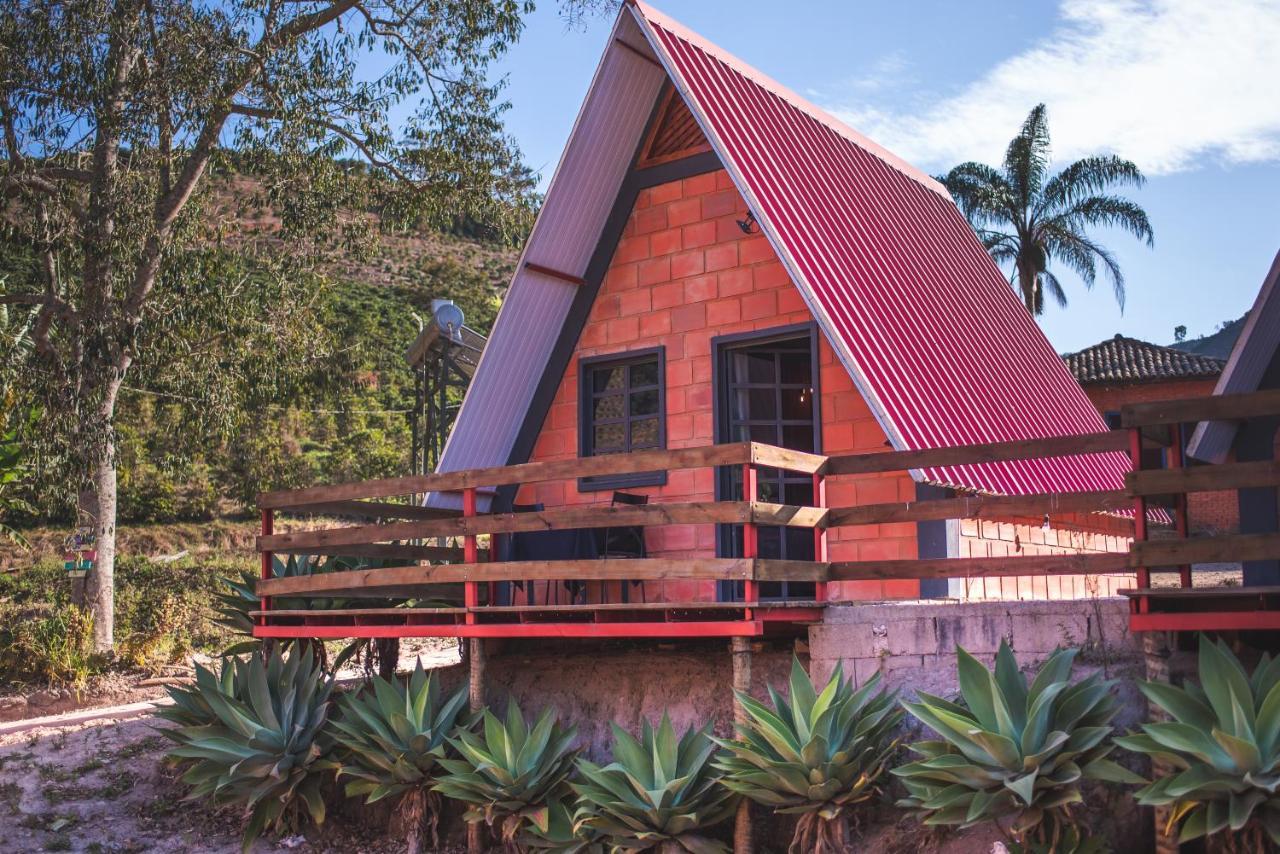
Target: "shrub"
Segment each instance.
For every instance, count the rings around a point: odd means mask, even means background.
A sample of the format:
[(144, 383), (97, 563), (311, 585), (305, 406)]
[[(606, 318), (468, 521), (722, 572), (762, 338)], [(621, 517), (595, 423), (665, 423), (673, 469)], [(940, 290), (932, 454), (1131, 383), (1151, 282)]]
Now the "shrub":
[(554, 709), (545, 709), (530, 728), (514, 700), (509, 700), (505, 723), (485, 709), (480, 734), (461, 728), (450, 740), (461, 758), (438, 760), (446, 772), (434, 788), (439, 794), (468, 804), (463, 818), (470, 823), (500, 824), (501, 840), (508, 845), (514, 844), (526, 826), (532, 825), (543, 831), (548, 829), (548, 802), (567, 794), (567, 781), (573, 771), (577, 751), (572, 746), (577, 730), (559, 726)]
[[(215, 721), (206, 725), (182, 725), (170, 734), (178, 744), (167, 756), (187, 768), (181, 779), (192, 786), (191, 798), (207, 797), (217, 805), (242, 805), (250, 814), (241, 840), (244, 852), (263, 831), (278, 833), (295, 832), (307, 819), (319, 825), (325, 819), (325, 806), (320, 792), (324, 771), (331, 767), (322, 761), (332, 745), (326, 731), (329, 699), (333, 686), (307, 649), (287, 658), (277, 652), (265, 661), (259, 656), (225, 662), (222, 676), (214, 682), (197, 682), (194, 690), (213, 713)], [(230, 694), (224, 689), (226, 667), (234, 667)]]
[(1104, 681), (1096, 674), (1074, 684), (1068, 681), (1076, 650), (1058, 650), (1047, 659), (1029, 687), (1008, 646), (1002, 642), (993, 673), (962, 649), (957, 648), (959, 681), (963, 705), (919, 691), (919, 702), (903, 704), (911, 714), (938, 733), (942, 739), (914, 743), (910, 748), (924, 758), (894, 769), (910, 795), (897, 803), (921, 813), (926, 824), (971, 826), (982, 822), (1009, 823), (1014, 839), (1020, 843), (1045, 843), (1059, 851), (1074, 823), (1070, 807), (1082, 800), (1079, 788), (1083, 777), (1129, 783), (1140, 779), (1106, 758), (1114, 747), (1108, 740), (1118, 705), (1111, 693), (1112, 682)]
[(448, 749), (447, 735), (453, 731), (467, 703), (467, 690), (465, 686), (443, 701), (438, 678), (424, 671), (420, 661), (408, 681), (372, 679), (372, 690), (344, 695), (340, 701), (342, 716), (331, 721), (336, 741), (344, 750), (339, 762), (338, 776), (352, 778), (345, 786), (347, 796), (364, 796), (368, 805), (391, 797), (408, 830), (408, 852), (418, 854), (421, 829), (424, 823), (431, 829), (433, 848), (439, 848), (438, 832), (439, 796), (432, 790), (442, 771), (439, 762)]
[(1115, 739), (1121, 747), (1162, 760), (1169, 771), (1136, 793), (1140, 805), (1172, 807), (1166, 834), (1178, 828), (1180, 842), (1223, 833), (1229, 845), (1243, 843), (1242, 850), (1259, 851), (1265, 849), (1264, 837), (1280, 845), (1280, 690), (1280, 659), (1264, 655), (1250, 676), (1224, 642), (1200, 637), (1197, 683), (1189, 680), (1182, 689), (1162, 682), (1139, 682), (1139, 687), (1149, 700), (1167, 712), (1171, 720), (1144, 724), (1142, 733)]
[(797, 658), (792, 665), (789, 697), (785, 698), (769, 687), (773, 709), (740, 692), (736, 696), (749, 715), (748, 723), (736, 726), (737, 740), (717, 742), (730, 752), (714, 764), (726, 773), (724, 786), (780, 813), (800, 815), (789, 851), (794, 852), (842, 852), (847, 846), (849, 808), (870, 798), (897, 743), (888, 737), (904, 716), (893, 695), (878, 690), (881, 675), (877, 674), (856, 690), (845, 678), (839, 665), (819, 695)]
[(65, 603), (49, 607), (25, 608), (23, 614), (12, 613), (12, 625), (0, 634), (0, 670), (14, 678), (37, 681), (52, 687), (68, 687), (79, 691), (86, 687), (91, 676), (100, 670), (102, 662), (92, 651), (93, 617), (90, 611)]
[(716, 745), (709, 736), (709, 727), (698, 729), (690, 728), (678, 739), (666, 714), (656, 731), (646, 720), (639, 740), (614, 724), (613, 762), (603, 767), (582, 759), (578, 763), (583, 782), (572, 785), (581, 800), (577, 826), (596, 831), (614, 851), (637, 852), (656, 849), (665, 854), (684, 851), (703, 854), (728, 851), (725, 845), (706, 836), (702, 832), (729, 819), (737, 807), (738, 795), (724, 787), (713, 763)]

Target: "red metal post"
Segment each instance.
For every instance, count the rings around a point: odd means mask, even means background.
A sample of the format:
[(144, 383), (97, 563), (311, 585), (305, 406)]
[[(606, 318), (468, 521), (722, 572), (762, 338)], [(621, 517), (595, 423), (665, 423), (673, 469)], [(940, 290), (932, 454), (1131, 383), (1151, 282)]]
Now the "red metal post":
[[(264, 537), (274, 535), (274, 509), (264, 507), (261, 511), (261, 535)], [(261, 560), (260, 575), (261, 579), (266, 580), (272, 578), (272, 564), (273, 556), (271, 552), (265, 549), (261, 551)], [(267, 611), (270, 607), (269, 597), (261, 596), (259, 605), (261, 611)], [(258, 620), (259, 625), (266, 625), (268, 619), (262, 615)]]
[[(473, 624), (477, 622), (477, 616), (473, 611), (478, 605), (478, 586), (476, 581), (465, 581), (464, 586), (464, 605), (468, 609), (465, 620), (466, 624)], [(464, 562), (470, 565), (478, 564), (478, 548), (477, 539), (474, 534), (466, 534), (464, 538)], [(467, 518), (477, 515), (477, 503), (476, 490), (473, 486), (463, 489), (463, 516)]]
[[(820, 562), (826, 562), (828, 558), (828, 535), (825, 528), (814, 528), (814, 560)], [(814, 507), (827, 507), (825, 483), (825, 476), (816, 472), (813, 476), (813, 493)], [(815, 599), (819, 602), (825, 602), (827, 598), (827, 582), (818, 582), (815, 586)]]
[[(755, 502), (758, 497), (758, 475), (753, 463), (748, 462), (743, 464), (743, 500), (747, 502)], [(750, 521), (746, 521), (743, 526), (743, 558), (754, 559), (758, 556), (758, 542), (756, 525)], [(755, 603), (758, 597), (757, 583), (753, 578), (744, 581), (744, 601), (748, 603)], [(751, 620), (751, 609), (747, 609), (745, 618)]]
[[(1171, 426), (1172, 442), (1169, 448), (1168, 467), (1180, 469), (1187, 467), (1183, 451), (1184, 443), (1183, 425), (1179, 423)], [(1186, 493), (1178, 493), (1174, 499), (1174, 513), (1175, 529), (1178, 537), (1184, 539), (1188, 536), (1189, 530), (1188, 505), (1188, 497)], [(1193, 587), (1191, 568), (1190, 564), (1179, 566), (1180, 583), (1183, 588)]]
[[(1147, 530), (1146, 499), (1141, 496), (1134, 496), (1134, 542), (1147, 541)], [(1130, 452), (1132, 471), (1137, 472), (1142, 470), (1142, 440), (1141, 427), (1130, 428)], [(1137, 567), (1137, 584), (1140, 589), (1150, 588), (1150, 573), (1148, 567)], [(1139, 600), (1139, 612), (1144, 613), (1149, 610), (1149, 602), (1145, 596)]]

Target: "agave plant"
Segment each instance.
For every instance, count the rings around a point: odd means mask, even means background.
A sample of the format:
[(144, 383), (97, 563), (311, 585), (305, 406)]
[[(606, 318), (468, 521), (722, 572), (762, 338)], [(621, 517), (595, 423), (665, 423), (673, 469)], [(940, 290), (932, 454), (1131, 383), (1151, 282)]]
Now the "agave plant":
[(709, 727), (688, 730), (678, 739), (666, 714), (656, 730), (646, 720), (639, 740), (614, 724), (613, 762), (602, 767), (583, 759), (578, 764), (583, 782), (572, 784), (580, 799), (577, 827), (597, 831), (614, 852), (636, 852), (654, 850), (664, 854), (686, 851), (696, 854), (716, 854), (728, 850), (723, 844), (705, 836), (702, 832), (728, 819), (736, 810), (738, 795), (721, 785), (721, 779), (713, 762), (717, 747), (709, 735)]
[(891, 770), (901, 779), (910, 795), (897, 803), (920, 812), (926, 824), (970, 826), (989, 821), (1008, 827), (1019, 844), (1045, 844), (1058, 851), (1074, 823), (1070, 806), (1083, 800), (1079, 790), (1082, 778), (1141, 783), (1140, 778), (1108, 759), (1112, 718), (1119, 709), (1109, 683), (1096, 674), (1074, 684), (1068, 681), (1076, 650), (1058, 650), (1047, 659), (1029, 687), (1007, 644), (1001, 643), (993, 673), (962, 649), (957, 649), (962, 705), (919, 691), (917, 703), (903, 703), (909, 712), (940, 735), (942, 740), (921, 741), (910, 746), (922, 759)]
[[(239, 689), (241, 697), (249, 695), (244, 683), (248, 673), (239, 674), (242, 663), (235, 659), (225, 659), (220, 673), (215, 673), (196, 662), (194, 684), (166, 686), (166, 691), (173, 704), (165, 706), (157, 706), (156, 715), (180, 728), (210, 726), (219, 722), (217, 714), (207, 698), (212, 694), (220, 694), (234, 699)], [(161, 734), (181, 744), (186, 742), (175, 728), (157, 728)]]
[(903, 716), (894, 695), (878, 690), (881, 676), (877, 673), (856, 691), (839, 665), (819, 695), (797, 658), (791, 670), (789, 698), (784, 698), (769, 686), (773, 709), (740, 692), (736, 696), (750, 717), (746, 725), (736, 725), (737, 740), (716, 742), (729, 751), (713, 764), (725, 773), (724, 786), (780, 813), (800, 815), (789, 852), (836, 852), (846, 850), (850, 807), (871, 797), (897, 742), (888, 738)]
[(448, 748), (447, 736), (453, 731), (467, 704), (467, 690), (465, 686), (443, 701), (438, 679), (423, 668), (420, 660), (408, 681), (373, 679), (371, 691), (347, 694), (340, 699), (341, 716), (332, 721), (335, 740), (344, 749), (338, 765), (338, 776), (353, 778), (344, 786), (347, 796), (364, 796), (368, 805), (387, 798), (397, 799), (397, 809), (408, 826), (408, 852), (415, 854), (419, 850), (420, 830), (425, 823), (430, 829), (434, 848), (439, 848), (438, 830), (439, 796), (432, 790), (441, 772), (439, 762)]
[[(220, 678), (197, 683), (194, 690), (213, 713), (212, 723), (180, 726), (171, 732), (178, 746), (169, 752), (169, 757), (188, 766), (182, 779), (192, 786), (190, 798), (208, 797), (217, 805), (241, 804), (250, 815), (241, 840), (245, 852), (262, 831), (291, 832), (308, 818), (318, 825), (324, 821), (325, 809), (320, 790), (325, 766), (321, 760), (331, 745), (325, 732), (329, 699), (333, 686), (308, 650), (286, 657), (277, 652), (265, 661), (261, 657), (225, 664)], [(197, 721), (204, 711), (201, 705), (193, 700), (182, 713)], [(234, 668), (230, 682), (226, 678), (226, 667)]]
[(576, 827), (575, 814), (561, 797), (548, 801), (546, 827), (530, 823), (522, 830), (517, 840), (520, 848), (526, 851), (550, 854), (604, 854), (605, 849), (596, 832), (592, 828)]
[(545, 833), (549, 828), (549, 802), (567, 793), (567, 781), (573, 771), (577, 750), (571, 746), (576, 736), (576, 728), (559, 726), (554, 709), (545, 709), (530, 728), (514, 700), (509, 699), (505, 722), (484, 710), (482, 731), (478, 734), (461, 728), (449, 739), (461, 758), (443, 758), (438, 761), (444, 771), (434, 789), (445, 796), (468, 804), (463, 818), (470, 823), (499, 824), (502, 842), (510, 848), (517, 848), (520, 834), (530, 824)]
[(1229, 845), (1243, 842), (1245, 850), (1264, 850), (1263, 836), (1280, 846), (1280, 705), (1280, 658), (1264, 655), (1250, 676), (1224, 642), (1200, 637), (1198, 668), (1199, 683), (1189, 681), (1181, 688), (1162, 682), (1143, 682), (1138, 685), (1148, 699), (1169, 714), (1171, 720), (1144, 724), (1143, 732), (1115, 739), (1120, 746), (1158, 759), (1171, 771), (1135, 793), (1142, 805), (1172, 806), (1166, 834), (1178, 829), (1180, 842), (1225, 833)]

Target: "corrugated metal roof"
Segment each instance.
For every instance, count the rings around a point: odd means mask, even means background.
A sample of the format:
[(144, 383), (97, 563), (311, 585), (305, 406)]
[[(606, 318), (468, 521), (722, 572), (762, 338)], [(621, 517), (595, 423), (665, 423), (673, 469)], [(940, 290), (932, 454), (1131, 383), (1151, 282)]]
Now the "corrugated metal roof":
[[(1280, 347), (1280, 252), (1278, 252), (1264, 280), (1257, 297), (1216, 386), (1214, 395), (1257, 392)], [(1188, 446), (1188, 455), (1206, 461), (1220, 463), (1227, 459), (1238, 429), (1238, 423), (1217, 421), (1198, 423)]]
[(1184, 379), (1205, 379), (1217, 377), (1222, 373), (1224, 361), (1214, 358), (1158, 345), (1118, 334), (1086, 349), (1062, 356), (1068, 368), (1080, 383), (1110, 383), (1129, 384)]
[[(911, 449), (1105, 431), (1104, 422), (1007, 283), (941, 185), (812, 105), (642, 2), (631, 2), (631, 8), (791, 275), (896, 448)], [(926, 480), (986, 492), (1016, 494), (1077, 489), (1119, 488), (1130, 463), (1122, 453), (932, 469), (918, 473)]]

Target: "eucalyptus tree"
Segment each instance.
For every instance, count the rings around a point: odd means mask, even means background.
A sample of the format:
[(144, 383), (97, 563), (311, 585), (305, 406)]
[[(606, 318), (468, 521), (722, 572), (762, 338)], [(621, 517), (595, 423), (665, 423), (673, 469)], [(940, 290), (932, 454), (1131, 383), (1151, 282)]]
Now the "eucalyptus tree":
[[(503, 225), (526, 203), (533, 183), (501, 121), (505, 104), (491, 68), (517, 38), (532, 4), (521, 0), (0, 0), (0, 194), (6, 238), (31, 249), (39, 263), (30, 282), (10, 282), (0, 302), (34, 311), (30, 372), (53, 435), (82, 481), (81, 508), (95, 519), (98, 559), (84, 595), (95, 617), (94, 641), (99, 651), (111, 648), (117, 483), (114, 426), (122, 386), (141, 360), (160, 305), (182, 305), (181, 264), (194, 252), (228, 238), (208, 205), (212, 175), (251, 173), (288, 249), (272, 262), (295, 265), (333, 250), (357, 251), (368, 246), (374, 216), (384, 229), (469, 220)], [(566, 0), (565, 11), (577, 15), (590, 0)], [(288, 318), (291, 302), (274, 308)]]
[(1062, 308), (1067, 305), (1067, 294), (1049, 265), (1055, 261), (1075, 271), (1089, 289), (1095, 284), (1100, 265), (1122, 310), (1126, 298), (1123, 272), (1111, 252), (1088, 234), (1090, 227), (1118, 228), (1152, 245), (1154, 234), (1145, 210), (1131, 200), (1108, 191), (1115, 186), (1141, 187), (1146, 179), (1134, 163), (1110, 154), (1079, 159), (1055, 174), (1050, 174), (1051, 150), (1046, 108), (1042, 103), (1032, 109), (1015, 138), (1009, 143), (1001, 169), (971, 161), (959, 165), (940, 177), (997, 264), (1012, 264), (1017, 288), (1027, 309), (1035, 316), (1043, 313), (1046, 290)]

